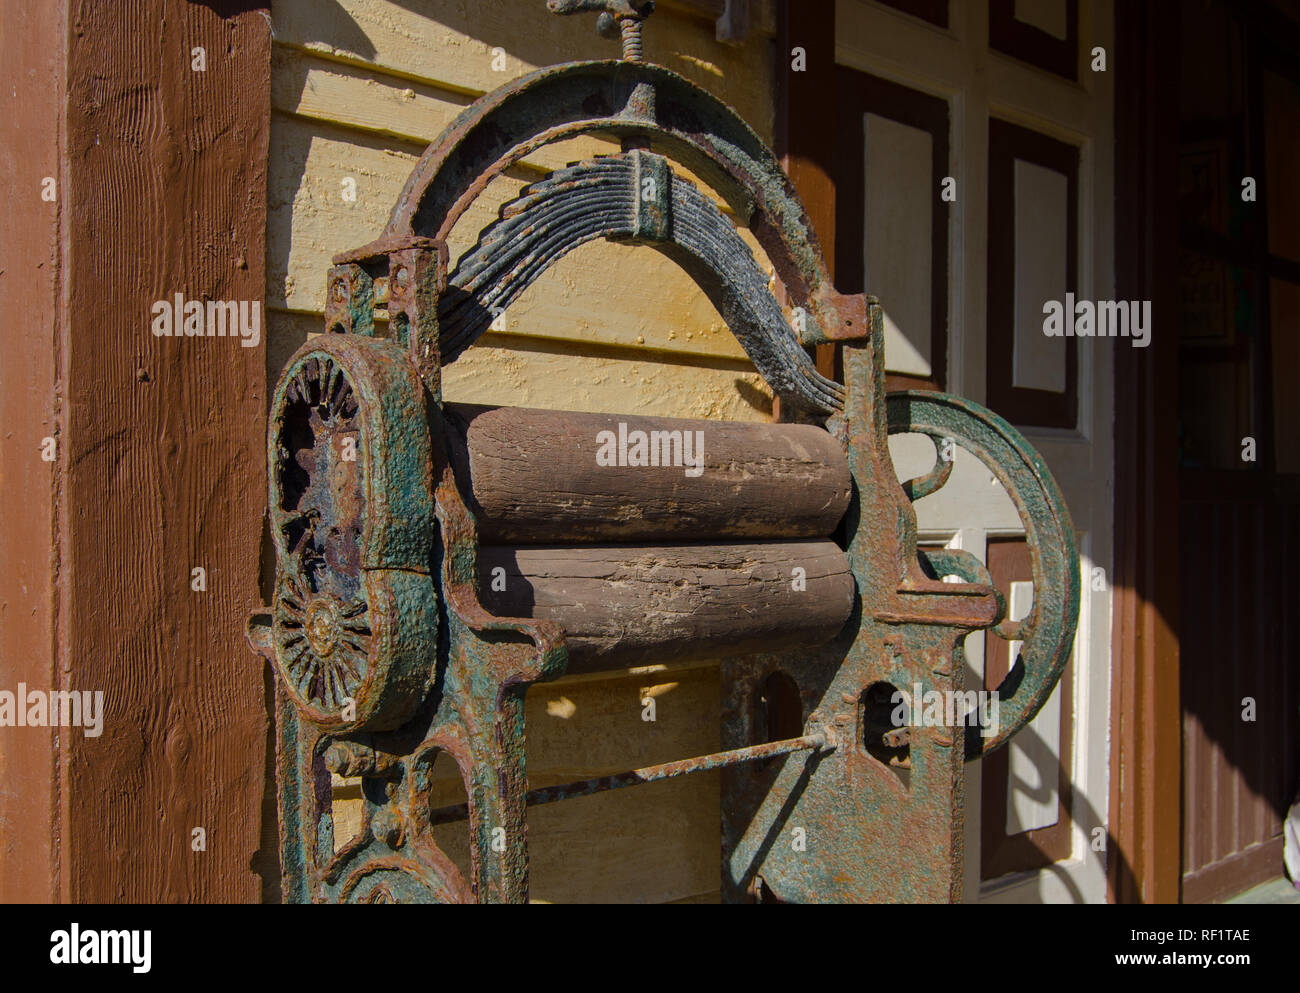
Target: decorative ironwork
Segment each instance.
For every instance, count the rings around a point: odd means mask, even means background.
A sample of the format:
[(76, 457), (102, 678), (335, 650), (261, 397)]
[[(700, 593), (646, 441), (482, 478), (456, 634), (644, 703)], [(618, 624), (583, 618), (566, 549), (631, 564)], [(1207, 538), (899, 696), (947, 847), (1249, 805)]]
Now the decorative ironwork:
[[(954, 396), (884, 392), (882, 313), (874, 298), (836, 293), (803, 207), (772, 153), (728, 107), (671, 71), (642, 61), (641, 30), (654, 5), (626, 0), (548, 0), (555, 13), (599, 12), (602, 29), (622, 36), (623, 60), (574, 63), (539, 70), (477, 100), (425, 151), (379, 239), (335, 258), (328, 285), (325, 334), (298, 349), (275, 390), (268, 434), (269, 505), (277, 565), (275, 603), (249, 621), (249, 641), (277, 670), (277, 767), (284, 894), (293, 901), (400, 902), (523, 902), (528, 896), (527, 806), (713, 769), (722, 769), (723, 894), (732, 901), (957, 900), (961, 893), (965, 761), (1002, 744), (1043, 706), (1068, 658), (1078, 611), (1078, 558), (1068, 512), (1047, 467), (1023, 438), (996, 415)], [(493, 616), (482, 604), (472, 455), (443, 406), (440, 372), (476, 340), (503, 309), (565, 253), (598, 237), (648, 245), (680, 264), (714, 303), (790, 416), (827, 430), (853, 489), (838, 548), (815, 541), (856, 587), (840, 633), (791, 631), (797, 647), (723, 660), (723, 751), (578, 783), (530, 790), (525, 768), (523, 698), (530, 685), (564, 674), (581, 613)], [(913, 502), (943, 486), (951, 472), (948, 443), (969, 449), (988, 466), (1016, 503), (1033, 554), (1035, 599), (1029, 618), (1012, 624), (983, 564), (965, 552), (918, 550)], [(1020, 659), (999, 691), (1006, 702), (996, 734), (969, 734), (964, 720), (940, 727), (898, 722), (891, 709), (899, 690), (964, 691), (963, 638), (978, 629), (1023, 642)], [(449, 273), (445, 241), (453, 225), (493, 178), (539, 146), (583, 133), (621, 140), (622, 153), (570, 165), (522, 191)], [(710, 199), (673, 173), (669, 158), (681, 161), (719, 193), (771, 258), (791, 303), (784, 312), (747, 247)], [(940, 456), (931, 472), (900, 487), (888, 452), (889, 433), (926, 433)], [(335, 845), (329, 774), (362, 778), (361, 832)], [(462, 872), (433, 840), (437, 824), (463, 824), (471, 842), (469, 872)], [(452, 758), (467, 792), (465, 804), (435, 804), (434, 761)], [(839, 342), (846, 382), (837, 384), (816, 372), (806, 347)], [(700, 571), (690, 595), (707, 599), (711, 589)], [(779, 841), (795, 828), (807, 838), (804, 849)], [(387, 311), (388, 336), (376, 337), (376, 309)], [(756, 426), (752, 438), (760, 446), (773, 429)]]

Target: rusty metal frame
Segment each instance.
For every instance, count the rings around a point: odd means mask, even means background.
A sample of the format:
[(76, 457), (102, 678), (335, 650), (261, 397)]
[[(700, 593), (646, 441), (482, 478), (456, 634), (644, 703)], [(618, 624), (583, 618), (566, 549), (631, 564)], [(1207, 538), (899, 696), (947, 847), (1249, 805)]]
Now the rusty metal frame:
[[(1003, 743), (1041, 707), (1067, 661), (1078, 610), (1078, 559), (1068, 513), (1046, 466), (1012, 427), (973, 403), (938, 394), (885, 395), (882, 313), (873, 298), (837, 294), (802, 206), (772, 153), (728, 107), (678, 75), (640, 61), (640, 29), (654, 4), (629, 0), (550, 0), (558, 14), (592, 10), (622, 39), (624, 59), (543, 68), (477, 100), (425, 151), (379, 239), (336, 257), (327, 288), (326, 335), (305, 344), (293, 358), (274, 395), (268, 436), (269, 500), (277, 562), (276, 603), (250, 620), (249, 641), (277, 670), (277, 767), (284, 894), (293, 901), (523, 902), (528, 896), (527, 807), (710, 769), (722, 769), (722, 890), (733, 901), (960, 900), (964, 762), (982, 751), (964, 727), (885, 727), (874, 712), (878, 688), (964, 689), (963, 638), (988, 629), (1024, 641), (1021, 659), (1003, 686), (1011, 708), (983, 751)], [(853, 616), (834, 642), (794, 652), (723, 660), (723, 752), (558, 787), (527, 789), (523, 698), (530, 684), (562, 675), (568, 662), (563, 630), (553, 622), (492, 616), (480, 603), (477, 526), (445, 451), (440, 371), (481, 334), (489, 316), (575, 246), (599, 236), (651, 245), (683, 265), (715, 302), (785, 409), (824, 427), (841, 443), (856, 489), (842, 532), (857, 592)], [(1029, 619), (1012, 626), (982, 564), (964, 553), (918, 553), (913, 503), (948, 481), (948, 440), (983, 459), (1013, 497), (1034, 552), (1035, 604)], [(471, 202), (505, 169), (544, 144), (581, 134), (617, 136), (623, 152), (562, 169), (524, 191), (449, 275), (445, 238)], [(802, 319), (792, 328), (743, 243), (710, 201), (671, 173), (671, 155), (715, 188), (764, 246)], [(900, 486), (889, 455), (888, 434), (921, 432), (936, 439), (937, 465), (928, 475)], [(329, 774), (361, 777), (364, 812), (360, 834), (335, 851)], [(775, 672), (797, 689), (800, 732), (769, 742), (758, 700)], [(432, 764), (443, 753), (454, 759), (466, 788), (465, 805), (433, 808)], [(432, 827), (464, 820), (472, 843), (468, 878), (437, 847)], [(844, 386), (819, 375), (804, 349), (831, 341), (843, 344)], [(387, 312), (389, 336), (376, 338), (376, 310)]]

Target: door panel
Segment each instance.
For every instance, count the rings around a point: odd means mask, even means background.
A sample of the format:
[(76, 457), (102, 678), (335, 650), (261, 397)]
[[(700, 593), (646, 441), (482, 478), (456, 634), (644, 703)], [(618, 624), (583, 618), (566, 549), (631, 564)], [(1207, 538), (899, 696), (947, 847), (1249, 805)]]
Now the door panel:
[(1044, 335), (1044, 303), (1054, 301), (1065, 305), (1078, 286), (1078, 148), (995, 118), (989, 122), (988, 339), (988, 405), (1015, 424), (1073, 429), (1077, 424), (1078, 339)]
[[(1300, 593), (1291, 569), (1300, 533), (1300, 319), (1300, 203), (1292, 181), (1300, 138), (1300, 23), (1262, 5), (1246, 6), (1208, 0), (1178, 7), (1182, 87), (1179, 114), (1178, 258), (1180, 291), (1178, 352), (1181, 392), (1179, 407), (1180, 669), (1183, 752), (1182, 898), (1186, 902), (1214, 901), (1281, 874), (1282, 822), (1300, 781), (1300, 681), (1295, 677), (1300, 654)], [(1244, 176), (1255, 181), (1255, 200), (1243, 193)]]
[[(1012, 873), (1039, 869), (1070, 857), (1072, 849), (1072, 782), (1066, 764), (1073, 747), (1073, 714), (1074, 666), (1071, 660), (1057, 688), (1037, 717), (1004, 749), (982, 760), (982, 829), (981, 878), (992, 881)], [(1020, 538), (992, 538), (987, 543), (987, 561), (992, 578), (1000, 589), (1009, 590), (1008, 614), (1014, 620), (1028, 613), (1032, 595), (1032, 568), (1027, 544)], [(985, 687), (994, 688), (1007, 673), (1015, 644), (991, 635), (986, 638)]]
[(950, 112), (946, 100), (840, 65), (836, 69), (838, 121), (835, 152), (836, 194), (836, 282), (840, 293), (869, 292), (881, 299), (885, 313), (886, 352), (896, 385), (943, 389), (947, 379), (950, 267), (949, 263), (948, 206), (935, 194), (950, 165)]

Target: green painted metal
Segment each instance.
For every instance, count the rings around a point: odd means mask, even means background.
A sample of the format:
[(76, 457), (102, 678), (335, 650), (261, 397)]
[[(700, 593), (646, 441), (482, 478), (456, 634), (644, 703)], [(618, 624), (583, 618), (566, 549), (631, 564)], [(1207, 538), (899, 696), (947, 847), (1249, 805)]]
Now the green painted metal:
[(789, 757), (779, 764), (737, 766), (722, 773), (724, 895), (733, 902), (948, 902), (962, 899), (966, 725), (960, 721), (944, 726), (901, 727), (890, 719), (896, 691), (950, 694), (966, 689), (961, 644), (967, 633), (993, 626), (1003, 617), (1002, 598), (987, 584), (948, 584), (924, 573), (917, 551), (915, 514), (888, 455), (881, 310), (871, 307), (868, 339), (842, 345), (847, 395), (845, 413), (826, 425), (843, 445), (856, 488), (843, 528), (858, 593), (857, 609), (838, 641), (806, 653), (723, 660), (723, 747), (753, 740), (761, 732), (764, 695), (775, 672), (797, 686), (797, 705), (809, 727), (828, 728), (839, 743), (833, 753)]
[[(1014, 503), (1024, 528), (1032, 563), (1034, 595), (1030, 616), (1018, 622), (1003, 620), (990, 629), (1006, 641), (1022, 641), (1019, 659), (998, 690), (1002, 708), (1002, 729), (982, 742), (981, 755), (997, 748), (1032, 719), (1050, 695), (1070, 657), (1079, 609), (1081, 580), (1075, 531), (1060, 489), (1042, 458), (1017, 430), (999, 416), (969, 400), (945, 394), (907, 390), (887, 396), (889, 433), (922, 433), (934, 439), (938, 453), (948, 438), (978, 457), (993, 474)], [(991, 583), (986, 570), (975, 560), (981, 571), (977, 574), (954, 572), (970, 582)], [(954, 564), (950, 556), (944, 566)]]
[[(268, 435), (270, 528), (277, 561), (275, 602), (249, 621), (249, 643), (277, 670), (277, 774), (284, 898), (296, 902), (524, 902), (528, 894), (527, 806), (713, 768), (722, 769), (722, 890), (729, 901), (913, 901), (961, 899), (965, 760), (1002, 744), (1042, 706), (1068, 657), (1078, 610), (1079, 576), (1074, 534), (1059, 491), (1039, 456), (1011, 426), (973, 403), (939, 394), (884, 394), (883, 315), (873, 298), (837, 294), (802, 206), (771, 152), (729, 108), (675, 73), (640, 62), (640, 26), (653, 5), (625, 0), (553, 0), (555, 11), (601, 10), (624, 39), (624, 59), (544, 68), (475, 101), (417, 164), (380, 239), (337, 256), (327, 286), (326, 333), (295, 353), (274, 392)], [(676, 257), (714, 299), (774, 390), (840, 441), (856, 490), (841, 530), (857, 590), (854, 614), (836, 641), (804, 650), (723, 660), (722, 752), (543, 791), (527, 788), (523, 699), (529, 685), (564, 674), (564, 631), (552, 622), (492, 616), (480, 603), (477, 525), (445, 446), (440, 370), (479, 334), (493, 303), (526, 286), (580, 238), (632, 238)], [(1016, 503), (1033, 553), (1035, 601), (1030, 617), (1012, 625), (983, 565), (967, 553), (918, 550), (913, 503), (949, 481), (948, 439), (986, 463)], [(524, 192), (449, 277), (444, 237), (490, 180), (540, 145), (587, 133), (623, 139), (624, 154), (570, 166)], [(1023, 641), (1020, 662), (1000, 691), (1007, 702), (996, 735), (958, 720), (939, 724), (898, 720), (895, 690), (954, 693), (965, 690), (964, 637), (980, 629)], [(762, 243), (805, 321), (802, 335), (793, 332), (725, 220), (672, 175), (664, 155), (675, 155), (723, 195)], [(889, 433), (928, 434), (941, 455), (932, 471), (900, 486), (889, 456)], [(358, 835), (336, 840), (330, 776), (359, 776), (364, 806)], [(464, 806), (434, 809), (432, 769), (440, 754), (454, 760), (468, 795)], [(459, 819), (469, 833), (470, 864), (462, 872), (434, 841), (433, 825)], [(817, 375), (801, 346), (840, 342), (846, 379), (842, 386)], [(779, 689), (799, 724), (775, 734), (774, 698)], [(380, 307), (388, 317), (388, 338), (375, 337)]]
[(270, 632), (274, 664), (290, 697), (313, 722), (336, 731), (372, 730), (399, 726), (410, 717), (427, 685), (438, 636), (437, 592), (429, 571), (434, 538), (430, 442), (427, 424), (418, 414), (424, 404), (424, 388), (403, 353), (385, 340), (350, 335), (332, 335), (303, 345), (290, 361), (274, 393), (268, 438), (270, 531), (278, 566)]

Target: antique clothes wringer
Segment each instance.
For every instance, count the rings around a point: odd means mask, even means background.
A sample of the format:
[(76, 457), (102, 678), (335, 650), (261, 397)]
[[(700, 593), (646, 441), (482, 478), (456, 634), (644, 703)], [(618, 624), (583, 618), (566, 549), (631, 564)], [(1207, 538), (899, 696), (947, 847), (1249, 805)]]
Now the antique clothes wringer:
[[(249, 642), (277, 671), (277, 772), (284, 895), (289, 901), (522, 902), (528, 898), (528, 806), (721, 767), (721, 890), (726, 901), (945, 901), (961, 899), (964, 762), (1003, 743), (1034, 716), (1057, 682), (1071, 649), (1080, 593), (1075, 535), (1057, 486), (1037, 453), (996, 414), (940, 393), (884, 393), (882, 313), (873, 298), (837, 294), (800, 201), (769, 148), (726, 105), (668, 69), (641, 61), (640, 26), (653, 4), (631, 0), (548, 0), (553, 12), (599, 11), (602, 29), (622, 34), (623, 59), (558, 65), (533, 72), (477, 100), (424, 152), (377, 241), (337, 256), (329, 275), (326, 332), (292, 357), (273, 395), (268, 437), (270, 530), (277, 562), (273, 605), (250, 620)], [(779, 400), (783, 424), (741, 424), (444, 405), (440, 375), (519, 294), (565, 253), (598, 237), (651, 246), (683, 266), (715, 306)], [(721, 656), (723, 752), (599, 779), (530, 791), (525, 765), (524, 693), (538, 680), (654, 660)], [(1032, 553), (1035, 597), (1029, 617), (1012, 624), (985, 567), (969, 552), (918, 550), (913, 502), (945, 485), (954, 443), (981, 458), (1017, 505)], [(897, 719), (897, 690), (964, 691), (963, 638), (980, 628), (1023, 643), (1019, 660), (1001, 687), (997, 733)], [(615, 138), (623, 152), (573, 164), (524, 189), (448, 274), (446, 237), (492, 179), (542, 145), (581, 135)], [(597, 460), (602, 432), (623, 431), (668, 463), (695, 437), (705, 443), (698, 473)], [(766, 250), (790, 301), (784, 311), (744, 242), (711, 200), (672, 172), (670, 156), (715, 189)], [(329, 772), (362, 777), (362, 830), (335, 852)], [(896, 432), (920, 432), (935, 440), (935, 468), (900, 487), (886, 441)], [(468, 802), (451, 808), (433, 802), (431, 768), (440, 753), (455, 759)], [(432, 838), (434, 824), (460, 823), (469, 836), (469, 871), (462, 872)], [(806, 349), (832, 342), (842, 351), (843, 385), (818, 373)], [(375, 310), (387, 310), (388, 336), (376, 336)]]

